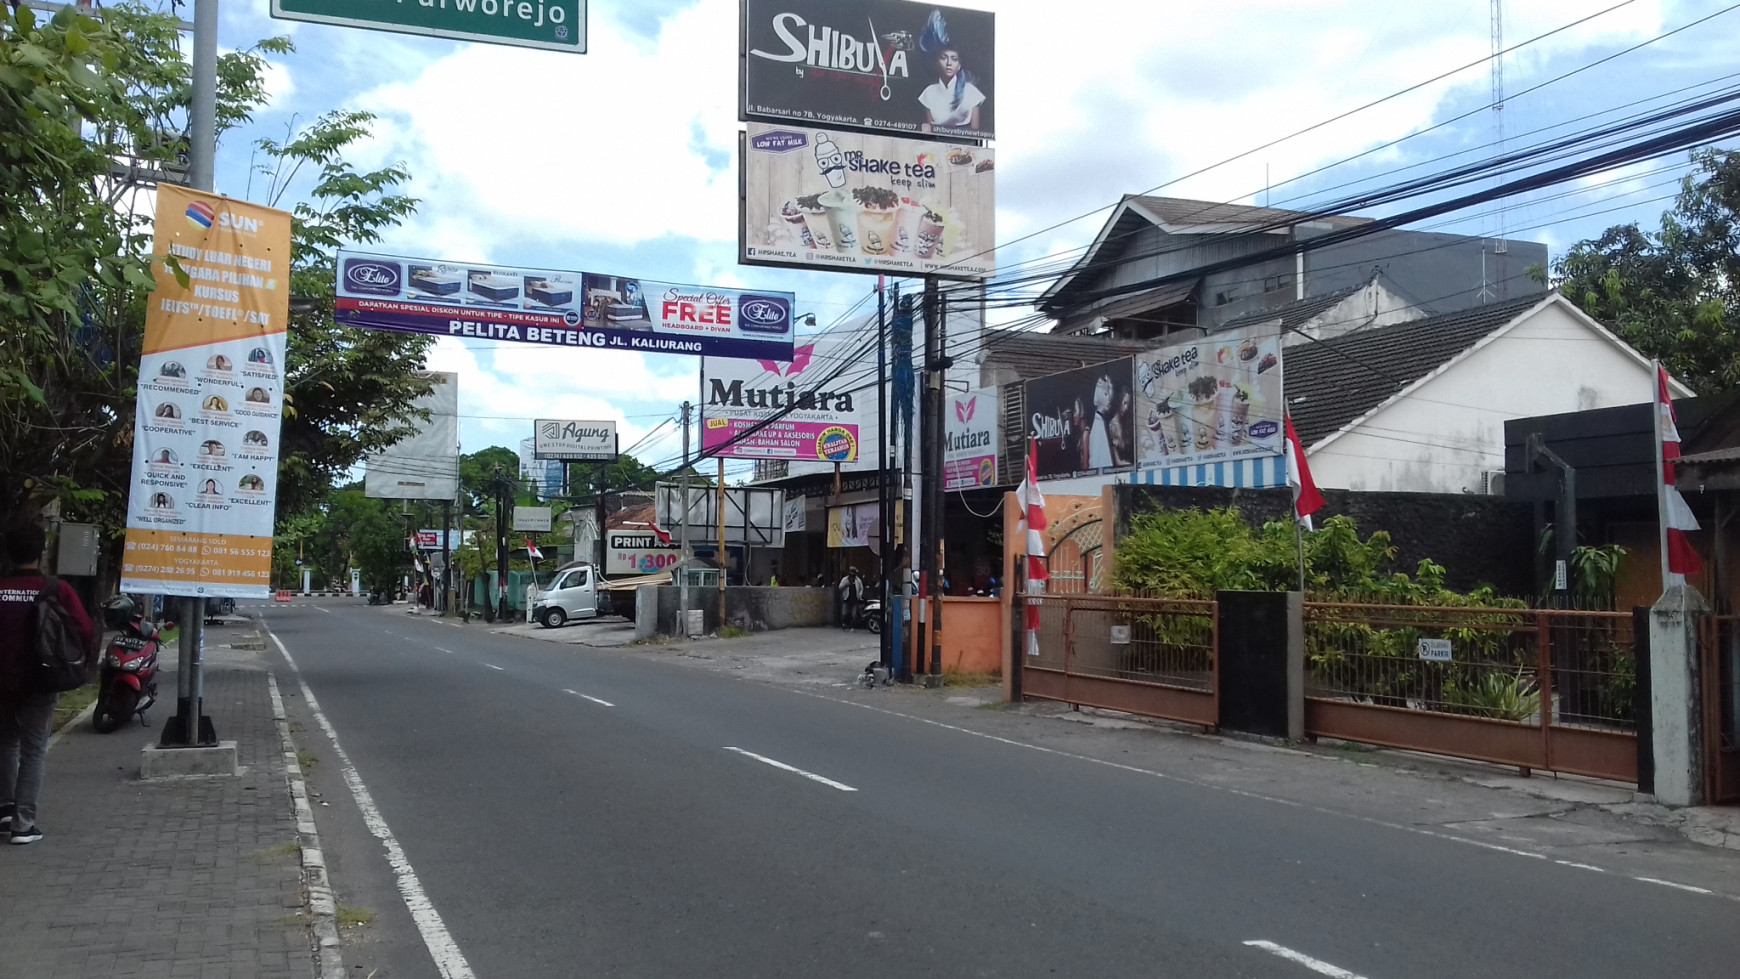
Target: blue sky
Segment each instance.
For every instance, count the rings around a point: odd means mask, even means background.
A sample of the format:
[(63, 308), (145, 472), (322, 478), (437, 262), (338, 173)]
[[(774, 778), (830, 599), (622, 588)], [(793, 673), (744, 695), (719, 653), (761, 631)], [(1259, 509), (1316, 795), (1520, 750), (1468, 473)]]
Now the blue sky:
[[(404, 162), (423, 207), (381, 250), (451, 259), (591, 270), (675, 281), (791, 290), (824, 327), (844, 314), (875, 284), (871, 277), (739, 267), (735, 262), (736, 0), (636, 0), (592, 5), (588, 54), (579, 56), (270, 20), (267, 0), (225, 0), (220, 43), (232, 49), (273, 34), (289, 34), (299, 49), (273, 65), (273, 104), (219, 147), (219, 191), (247, 196), (250, 144), (334, 108), (363, 108), (381, 116), (375, 137), (356, 154), (359, 166)], [(959, 4), (998, 12), (998, 240), (1004, 269), (1068, 254), (1089, 242), (1117, 197), (1174, 181), (1161, 194), (1297, 206), (1341, 195), (1329, 187), (1486, 145), (1493, 133), (1489, 112), (1440, 128), (1298, 183), (1288, 179), (1432, 126), (1489, 101), (1489, 75), (1485, 64), (1221, 167), (1222, 160), (1487, 55), (1490, 43), (1487, 0), (1402, 4), (1387, 0), (1231, 0), (1198, 4), (1142, 0), (961, 0)], [(467, 451), (528, 436), (532, 417), (617, 418), (627, 446), (658, 424), (698, 388), (698, 362), (690, 359), (442, 339), (431, 366), (461, 372), (462, 437)], [(1728, 74), (1740, 32), (1739, 11), (1512, 100), (1504, 112), (1514, 146), (1531, 130)], [(1644, 167), (1509, 204), (1504, 220), (1513, 235), (1561, 247), (1629, 219), (1652, 227), (1683, 161)], [(1507, 93), (1522, 91), (1720, 9), (1720, 5), (1634, 0), (1585, 24), (1510, 54), (1504, 62)], [(1612, 6), (1619, 0), (1508, 0), (1504, 35), (1513, 44)], [(1434, 225), (1477, 234), (1493, 234), (1499, 218), (1488, 212)], [(638, 454), (655, 463), (674, 460), (677, 440), (669, 430)]]

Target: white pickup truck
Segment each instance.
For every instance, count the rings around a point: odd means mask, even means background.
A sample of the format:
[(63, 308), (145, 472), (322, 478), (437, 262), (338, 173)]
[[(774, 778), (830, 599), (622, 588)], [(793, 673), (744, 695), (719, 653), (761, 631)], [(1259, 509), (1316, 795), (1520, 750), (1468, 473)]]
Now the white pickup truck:
[(611, 581), (601, 578), (593, 565), (580, 563), (559, 568), (548, 587), (538, 590), (532, 605), (532, 617), (546, 628), (557, 628), (574, 619), (589, 619), (615, 615), (634, 619), (636, 589), (642, 584), (664, 584), (670, 579), (667, 573)]

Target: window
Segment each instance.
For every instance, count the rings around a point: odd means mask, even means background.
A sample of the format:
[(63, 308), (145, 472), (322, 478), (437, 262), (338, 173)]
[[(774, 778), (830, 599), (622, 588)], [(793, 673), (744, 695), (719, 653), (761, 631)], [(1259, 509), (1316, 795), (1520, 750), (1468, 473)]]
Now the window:
[(1292, 273), (1284, 273), (1280, 275), (1264, 278), (1264, 292), (1273, 292), (1285, 290), (1291, 288)]
[(568, 587), (567, 583), (572, 576), (572, 572), (564, 572), (556, 577), (552, 582), (548, 590), (553, 591)]

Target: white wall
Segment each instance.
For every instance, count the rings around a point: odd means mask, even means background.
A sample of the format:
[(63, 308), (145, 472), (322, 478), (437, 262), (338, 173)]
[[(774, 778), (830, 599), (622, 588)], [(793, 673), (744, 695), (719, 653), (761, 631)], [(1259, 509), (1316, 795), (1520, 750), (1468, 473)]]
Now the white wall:
[(1497, 338), (1489, 337), (1464, 358), (1399, 401), (1373, 414), (1356, 428), (1309, 450), (1309, 464), (1318, 485), (1356, 490), (1419, 492), (1482, 492), (1482, 472), (1503, 469), (1504, 422), (1509, 419), (1646, 402), (1654, 396), (1649, 364), (1589, 327), (1558, 298)]

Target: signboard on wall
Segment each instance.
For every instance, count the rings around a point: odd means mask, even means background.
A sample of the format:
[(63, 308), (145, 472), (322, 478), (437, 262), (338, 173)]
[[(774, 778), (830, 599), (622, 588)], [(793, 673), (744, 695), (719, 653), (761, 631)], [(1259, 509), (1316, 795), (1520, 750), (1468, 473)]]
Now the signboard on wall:
[(806, 343), (797, 347), (790, 361), (747, 361), (704, 357), (702, 364), (702, 446), (708, 455), (741, 458), (787, 459), (846, 463), (858, 459), (860, 436), (857, 403), (865, 392), (848, 390), (854, 383), (841, 370), (856, 351), (850, 343)]
[(666, 541), (657, 533), (651, 530), (619, 530), (607, 530), (604, 574), (609, 575), (645, 575), (660, 572), (679, 564), (682, 558), (680, 545)]
[(995, 15), (990, 12), (895, 0), (745, 0), (743, 7), (742, 108), (743, 118), (862, 128), (891, 133), (929, 132), (980, 139), (994, 139)]
[(546, 419), (539, 419), (534, 421), (534, 458), (538, 460), (591, 461), (614, 462), (618, 457), (618, 436), (615, 421), (581, 421)]
[[(121, 589), (128, 592), (193, 597), (269, 597), (289, 295), (291, 214), (171, 185), (158, 185), (152, 263), (155, 288), (147, 303), (139, 376)], [(173, 254), (190, 281), (184, 286), (162, 259)]]
[(586, 24), (587, 0), (535, 0), (526, 3), (515, 0), (457, 0), (435, 3), (425, 0), (415, 3), (359, 2), (355, 0), (272, 0), (271, 15), (275, 18), (443, 38), (586, 54)]
[(994, 387), (947, 395), (945, 409), (944, 490), (952, 491), (997, 485), (997, 453), (1000, 442), (998, 391)]
[(794, 294), (678, 284), (593, 273), (443, 261), (341, 250), (338, 254), (335, 320), (354, 327), (582, 348), (750, 358), (790, 358), (792, 350)]
[(742, 144), (741, 262), (753, 264), (875, 273), (981, 278), (995, 273), (995, 156), (991, 149), (830, 130), (802, 129), (750, 123)]
[(1132, 470), (1135, 458), (1134, 401), (1132, 390), (1133, 362), (1129, 357), (1025, 381), (1024, 401), (1028, 419), (1028, 437), (1037, 447), (1037, 472), (1041, 479), (1107, 474)]
[(516, 531), (549, 532), (553, 525), (553, 509), (549, 507), (521, 506), (516, 505), (513, 509), (512, 520), (512, 529)]
[(1282, 454), (1284, 439), (1280, 335), (1249, 336), (1216, 336), (1199, 342), (1174, 345), (1141, 354), (1135, 358), (1137, 441), (1137, 465), (1142, 468), (1182, 466)]

